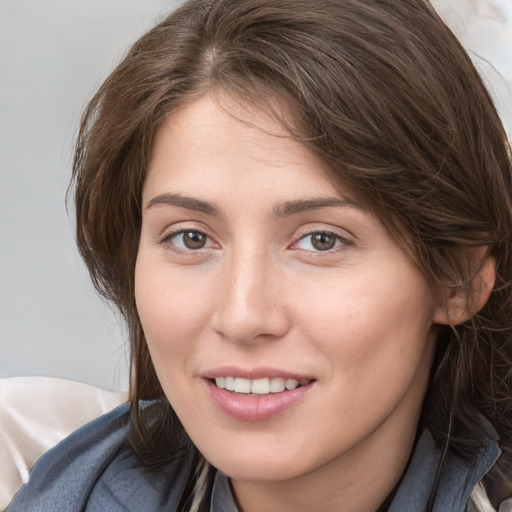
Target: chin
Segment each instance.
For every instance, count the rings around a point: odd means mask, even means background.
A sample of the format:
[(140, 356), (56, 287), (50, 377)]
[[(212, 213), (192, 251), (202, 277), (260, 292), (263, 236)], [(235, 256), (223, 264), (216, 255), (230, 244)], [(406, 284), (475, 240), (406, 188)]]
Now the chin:
[(229, 459), (223, 458), (216, 463), (212, 462), (214, 466), (234, 480), (260, 482), (274, 482), (291, 480), (300, 476), (308, 472), (305, 468), (297, 466), (296, 461), (292, 460), (288, 457), (284, 460), (278, 460), (274, 457), (267, 457), (269, 458), (251, 461), (249, 464), (246, 458)]
[[(233, 437), (227, 437), (231, 442), (217, 444), (213, 446), (206, 446), (198, 447), (208, 461), (215, 467), (230, 477), (236, 480), (267, 482), (285, 481), (296, 478), (313, 470), (316, 462), (310, 458), (302, 445), (303, 449), (294, 449), (301, 444), (298, 440), (289, 444), (275, 438), (270, 440), (264, 436), (257, 439), (253, 438), (242, 443), (233, 441)], [(319, 466), (323, 462), (319, 460)]]

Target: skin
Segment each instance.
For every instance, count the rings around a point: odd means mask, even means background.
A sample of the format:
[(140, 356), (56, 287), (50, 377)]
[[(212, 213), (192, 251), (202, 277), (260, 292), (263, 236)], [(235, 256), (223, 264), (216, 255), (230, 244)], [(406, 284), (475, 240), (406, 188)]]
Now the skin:
[[(275, 121), (253, 107), (235, 101), (221, 91), (214, 101), (209, 93), (170, 115), (157, 134), (143, 192), (143, 221), (136, 270), (136, 301), (152, 358), (165, 393), (195, 445), (211, 463), (231, 477), (238, 504), (243, 511), (375, 511), (400, 479), (412, 450), (435, 344), (436, 324), (446, 322), (446, 308), (437, 305), (420, 271), (393, 241), (378, 219), (339, 192), (327, 177), (324, 164), (306, 148), (289, 137)], [(315, 378), (312, 386), (296, 404), (270, 420), (249, 422), (232, 418), (220, 410), (207, 393), (204, 375), (224, 365), (249, 370), (266, 366)], [(326, 197), (343, 204), (292, 211), (283, 204)], [(311, 233), (328, 232), (336, 239), (333, 249), (319, 250), (312, 245)], [(185, 245), (181, 230), (206, 234), (204, 247), (194, 250)], [(176, 201), (177, 195), (204, 202)]]

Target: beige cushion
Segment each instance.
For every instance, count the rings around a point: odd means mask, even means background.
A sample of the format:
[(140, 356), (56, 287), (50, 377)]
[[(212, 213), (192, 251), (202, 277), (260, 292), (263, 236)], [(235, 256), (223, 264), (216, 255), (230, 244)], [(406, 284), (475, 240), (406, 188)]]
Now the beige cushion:
[(125, 392), (111, 392), (85, 384), (61, 379), (42, 377), (17, 377), (0, 380), (0, 512), (5, 509), (21, 485), (28, 480), (29, 471), (37, 460), (45, 451), (54, 446), (76, 429), (127, 401), (129, 395)]

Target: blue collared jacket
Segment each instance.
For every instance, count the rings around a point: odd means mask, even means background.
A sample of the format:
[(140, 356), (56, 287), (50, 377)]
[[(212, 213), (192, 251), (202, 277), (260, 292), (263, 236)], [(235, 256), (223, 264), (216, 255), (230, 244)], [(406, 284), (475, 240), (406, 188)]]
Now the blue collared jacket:
[[(125, 405), (78, 430), (42, 457), (34, 467), (28, 483), (22, 487), (8, 508), (8, 512), (175, 512), (192, 466), (191, 456), (187, 449), (178, 449), (170, 463), (160, 471), (149, 471), (144, 468), (126, 440), (130, 422), (129, 405)], [(479, 484), (501, 455), (496, 436), (492, 431), (476, 465), (471, 465), (450, 454), (446, 460), (435, 500), (434, 512), (489, 512), (494, 510), (486, 499), (483, 487)], [(406, 473), (390, 507), (388, 512), (424, 512), (431, 494), (440, 453), (427, 429), (421, 435)], [(217, 472), (211, 500), (211, 512), (238, 512), (230, 489), (229, 480), (222, 472)]]

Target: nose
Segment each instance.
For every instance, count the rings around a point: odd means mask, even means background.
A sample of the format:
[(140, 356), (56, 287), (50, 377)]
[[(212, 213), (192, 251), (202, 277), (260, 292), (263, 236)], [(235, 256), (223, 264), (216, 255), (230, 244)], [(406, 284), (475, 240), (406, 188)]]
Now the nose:
[(285, 304), (286, 295), (282, 277), (276, 265), (263, 255), (252, 254), (241, 254), (237, 257), (225, 262), (222, 282), (215, 313), (213, 317), (213, 329), (224, 338), (237, 343), (250, 343), (259, 340), (274, 340), (283, 336), (290, 329), (290, 316)]

